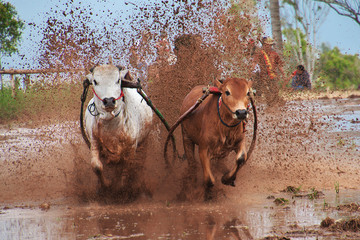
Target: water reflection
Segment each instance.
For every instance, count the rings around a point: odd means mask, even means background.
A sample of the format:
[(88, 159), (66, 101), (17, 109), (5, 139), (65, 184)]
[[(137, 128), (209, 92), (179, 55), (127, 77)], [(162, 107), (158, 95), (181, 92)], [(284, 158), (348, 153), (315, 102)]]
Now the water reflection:
[[(327, 193), (325, 198), (314, 200), (310, 200), (306, 198), (297, 198), (291, 199), (291, 195), (285, 195), (290, 200), (288, 204), (276, 206), (272, 200), (260, 199), (252, 204), (242, 205), (235, 202), (223, 204), (175, 204), (169, 207), (161, 203), (153, 204), (149, 203), (136, 205), (120, 205), (102, 206), (94, 203), (84, 206), (78, 206), (70, 208), (63, 206), (56, 206), (47, 211), (42, 211), (37, 208), (17, 208), (2, 210), (0, 217), (0, 239), (187, 239), (191, 240), (200, 239), (212, 240), (217, 239), (259, 239), (276, 234), (309, 228), (319, 228), (320, 222), (328, 216), (337, 219), (347, 216), (352, 213), (329, 211), (324, 210), (324, 202), (333, 206), (346, 203), (359, 201), (359, 193), (355, 191), (347, 191), (337, 196), (331, 193)], [(311, 239), (312, 235), (308, 235), (306, 239)], [(304, 239), (300, 237), (294, 239)]]

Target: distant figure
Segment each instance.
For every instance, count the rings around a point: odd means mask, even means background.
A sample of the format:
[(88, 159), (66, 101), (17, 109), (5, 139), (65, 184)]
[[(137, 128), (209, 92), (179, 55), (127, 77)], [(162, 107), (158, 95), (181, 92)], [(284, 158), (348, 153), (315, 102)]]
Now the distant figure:
[(292, 77), (291, 87), (295, 90), (303, 90), (304, 88), (311, 89), (310, 75), (309, 74), (305, 69), (303, 65), (298, 65), (297, 68), (297, 70), (293, 72)]
[(262, 47), (256, 50), (254, 56), (252, 70), (257, 68), (261, 71), (258, 72), (258, 81), (255, 81), (255, 88), (259, 94), (264, 93), (268, 104), (271, 104), (272, 102), (280, 100), (279, 91), (279, 81), (284, 75), (283, 66), (283, 62), (281, 58), (277, 52), (272, 48), (275, 43), (273, 39), (269, 37), (264, 37), (261, 41)]
[(155, 45), (155, 49), (156, 47), (158, 55), (157, 60), (157, 62), (161, 64), (164, 63), (170, 64), (170, 58), (173, 54), (171, 50), (170, 44), (168, 40), (166, 32), (162, 32), (160, 38), (160, 39)]
[(146, 83), (148, 76), (149, 56), (151, 55), (150, 48), (150, 44), (151, 34), (149, 31), (145, 30), (141, 33), (141, 38), (137, 40), (133, 46), (131, 46), (130, 51), (130, 65), (137, 70), (137, 77), (144, 81)]

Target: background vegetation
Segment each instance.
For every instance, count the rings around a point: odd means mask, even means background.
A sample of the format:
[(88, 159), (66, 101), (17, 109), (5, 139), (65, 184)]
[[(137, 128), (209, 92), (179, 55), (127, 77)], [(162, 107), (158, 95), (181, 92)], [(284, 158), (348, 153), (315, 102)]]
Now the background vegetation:
[(82, 92), (82, 85), (78, 83), (64, 83), (57, 85), (42, 84), (34, 85), (25, 91), (17, 87), (15, 99), (12, 95), (12, 89), (8, 87), (3, 88), (0, 92), (0, 123), (3, 124), (10, 120), (15, 120), (20, 123), (34, 124), (51, 123), (62, 121), (70, 120), (74, 121), (79, 119), (81, 101), (80, 100), (80, 96)]

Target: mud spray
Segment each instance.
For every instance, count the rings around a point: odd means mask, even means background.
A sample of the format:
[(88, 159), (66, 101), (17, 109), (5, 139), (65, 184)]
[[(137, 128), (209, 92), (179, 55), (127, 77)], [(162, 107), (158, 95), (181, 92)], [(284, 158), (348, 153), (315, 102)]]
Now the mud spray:
[[(252, 76), (252, 59), (261, 45), (258, 40), (262, 37), (261, 23), (257, 20), (252, 1), (243, 1), (237, 10), (229, 10), (228, 6), (220, 1), (181, 1), (174, 3), (166, 1), (136, 5), (129, 2), (132, 12), (127, 19), (119, 19), (119, 13), (105, 12), (72, 1), (51, 10), (46, 25), (33, 28), (44, 35), (37, 64), (44, 68), (64, 68), (83, 67), (87, 69), (97, 64), (107, 64), (109, 55), (115, 64), (125, 65), (132, 70), (133, 78), (142, 77), (144, 87), (154, 104), (162, 113), (171, 126), (176, 121), (183, 98), (196, 84), (212, 85), (215, 80), (231, 75), (244, 77), (248, 79)], [(199, 163), (197, 181), (187, 185), (191, 189), (180, 189), (187, 178), (187, 162), (179, 158), (172, 161), (170, 170), (164, 166), (163, 147), (167, 131), (157, 118), (148, 139), (139, 149), (131, 164), (120, 165), (106, 170), (111, 177), (119, 180), (123, 187), (105, 199), (99, 192), (97, 180), (90, 167), (90, 153), (82, 139), (78, 123), (83, 76), (54, 76), (43, 78), (43, 84), (49, 84), (54, 88), (68, 82), (77, 81), (79, 88), (69, 90), (61, 101), (48, 97), (49, 110), (41, 113), (40, 125), (48, 124), (33, 131), (19, 128), (7, 131), (2, 144), (3, 151), (1, 172), (2, 180), (1, 199), (7, 202), (64, 198), (84, 202), (96, 200), (103, 201), (127, 202), (145, 198), (174, 201), (178, 200), (203, 201), (202, 171)], [(315, 118), (324, 114), (314, 104), (291, 104), (284, 107), (278, 103), (278, 91), (264, 91), (265, 95), (258, 95), (260, 121), (258, 142), (251, 161), (239, 171), (236, 188), (222, 186), (219, 180), (222, 174), (214, 162), (217, 199), (244, 194), (249, 191), (266, 191), (283, 189), (289, 181), (294, 185), (332, 187), (333, 183), (327, 180), (338, 178), (338, 170), (329, 166), (330, 171), (322, 167), (328, 165), (329, 153), (332, 161), (336, 161), (336, 150), (327, 152), (319, 148), (321, 132), (326, 128), (326, 123)], [(29, 115), (18, 121), (37, 126), (38, 116)], [(175, 135), (180, 157), (183, 153), (180, 130), (176, 130)], [(344, 176), (349, 186), (359, 184), (352, 174)], [(232, 166), (235, 157), (231, 154), (225, 161), (225, 165)], [(265, 82), (255, 82), (258, 89), (271, 87)], [(341, 165), (342, 172), (351, 169), (351, 164), (347, 162)], [(162, 41), (169, 42), (168, 48), (155, 47)], [(318, 116), (300, 114), (306, 112), (317, 112)], [(248, 44), (250, 39), (255, 40), (255, 45)], [(274, 93), (277, 98), (269, 97), (270, 92)], [(266, 99), (271, 99), (271, 109)], [(249, 127), (248, 140), (252, 133)], [(105, 23), (98, 19), (107, 19)], [(55, 105), (57, 110), (51, 110)]]

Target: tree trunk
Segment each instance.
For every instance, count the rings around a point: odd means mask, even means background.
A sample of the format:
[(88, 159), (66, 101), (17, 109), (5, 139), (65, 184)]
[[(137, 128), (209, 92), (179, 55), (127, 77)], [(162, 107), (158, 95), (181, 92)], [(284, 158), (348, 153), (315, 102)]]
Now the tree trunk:
[[(3, 90), (3, 82), (2, 75), (0, 72), (0, 90)], [(0, 61), (0, 71), (2, 69), (1, 66), (1, 58)]]
[(272, 30), (272, 34), (276, 43), (277, 47), (280, 52), (282, 52), (283, 48), (282, 34), (281, 30), (280, 11), (279, 1), (277, 0), (270, 0), (270, 10), (271, 20)]

